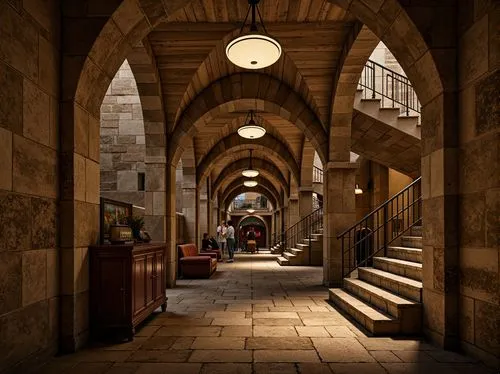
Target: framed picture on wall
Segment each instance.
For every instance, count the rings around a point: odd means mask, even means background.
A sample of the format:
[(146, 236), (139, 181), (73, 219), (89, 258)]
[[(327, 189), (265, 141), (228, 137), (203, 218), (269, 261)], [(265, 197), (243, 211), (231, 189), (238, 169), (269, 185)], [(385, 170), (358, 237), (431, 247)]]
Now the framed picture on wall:
[(100, 197), (100, 235), (101, 243), (105, 243), (109, 241), (109, 233), (111, 225), (127, 225), (127, 218), (132, 216), (132, 204), (105, 198)]

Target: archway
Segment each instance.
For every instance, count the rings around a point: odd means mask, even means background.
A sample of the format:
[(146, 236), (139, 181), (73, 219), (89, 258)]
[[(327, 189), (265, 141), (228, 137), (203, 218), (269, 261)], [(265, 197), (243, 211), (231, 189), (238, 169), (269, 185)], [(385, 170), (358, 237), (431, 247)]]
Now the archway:
[(240, 231), (240, 238), (246, 238), (250, 230), (254, 230), (257, 244), (257, 248), (268, 248), (271, 231), (269, 229), (268, 224), (264, 218), (259, 215), (249, 215), (241, 218), (238, 224), (238, 227)]

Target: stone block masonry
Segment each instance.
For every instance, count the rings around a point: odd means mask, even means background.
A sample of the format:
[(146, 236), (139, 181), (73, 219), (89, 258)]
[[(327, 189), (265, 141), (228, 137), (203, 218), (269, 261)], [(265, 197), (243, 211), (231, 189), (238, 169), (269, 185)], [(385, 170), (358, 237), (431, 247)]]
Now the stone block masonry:
[(125, 60), (112, 81), (101, 106), (100, 142), (101, 160), (100, 166), (101, 174), (101, 196), (134, 204), (144, 207), (144, 192), (139, 184), (139, 173), (145, 173), (145, 131), (141, 103), (135, 79), (128, 62)]

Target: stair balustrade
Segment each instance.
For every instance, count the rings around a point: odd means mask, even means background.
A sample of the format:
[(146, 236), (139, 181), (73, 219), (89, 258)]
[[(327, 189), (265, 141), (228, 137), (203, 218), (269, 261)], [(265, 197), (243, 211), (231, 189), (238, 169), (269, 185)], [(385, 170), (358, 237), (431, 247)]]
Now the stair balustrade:
[(389, 245), (413, 227), (421, 224), (422, 216), (421, 176), (413, 182), (387, 201), (378, 207), (359, 221), (336, 237), (341, 241), (342, 265), (342, 278), (349, 277), (353, 271), (360, 267), (370, 266), (374, 257), (378, 256), (382, 251), (387, 257), (387, 249)]
[(368, 60), (359, 80), (358, 87), (365, 89), (363, 94), (365, 99), (369, 98), (374, 99), (378, 98), (381, 99), (381, 106), (385, 108), (385, 103), (388, 99), (390, 105), (394, 108), (398, 104), (401, 109), (401, 113), (408, 116), (413, 112), (421, 114), (421, 107), (416, 94), (408, 78), (390, 69), (371, 60)]
[(282, 240), (283, 244), (282, 249), (282, 255), (288, 248), (295, 248), (297, 244), (304, 240), (308, 240), (309, 244), (308, 259), (308, 263), (311, 264), (311, 260), (312, 244), (311, 246), (312, 235), (318, 232), (323, 226), (323, 207), (320, 207), (287, 229), (282, 235)]

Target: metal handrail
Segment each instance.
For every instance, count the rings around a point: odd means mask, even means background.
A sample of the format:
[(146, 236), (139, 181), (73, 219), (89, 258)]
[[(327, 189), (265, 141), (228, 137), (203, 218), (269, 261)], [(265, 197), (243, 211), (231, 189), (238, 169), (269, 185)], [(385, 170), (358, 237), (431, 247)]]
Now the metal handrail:
[(359, 81), (358, 86), (365, 88), (364, 95), (365, 100), (371, 94), (371, 99), (380, 98), (382, 102), (380, 106), (385, 107), (386, 98), (390, 101), (392, 107), (394, 108), (396, 103), (400, 105), (401, 113), (408, 116), (413, 112), (421, 114), (421, 106), (415, 91), (411, 83), (407, 77), (392, 70), (372, 60), (368, 60), (363, 70)]
[(313, 183), (323, 183), (323, 170), (320, 168), (314, 165), (313, 166)]
[(376, 256), (383, 250), (386, 257), (387, 249), (389, 245), (413, 227), (421, 223), (422, 219), (422, 215), (421, 178), (419, 178), (357, 222), (352, 226), (336, 237), (341, 240), (342, 268), (342, 278), (347, 277), (360, 266), (370, 266), (373, 259)]

